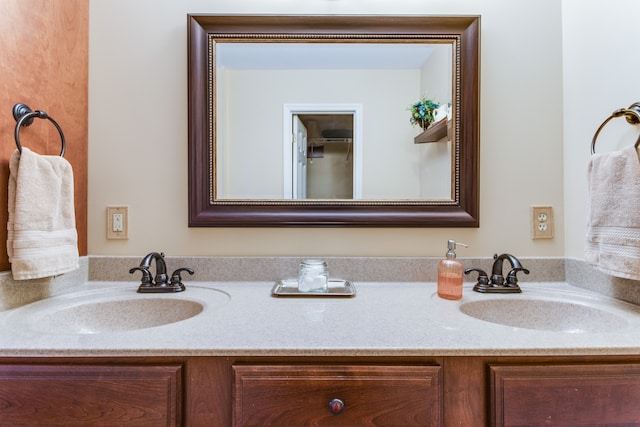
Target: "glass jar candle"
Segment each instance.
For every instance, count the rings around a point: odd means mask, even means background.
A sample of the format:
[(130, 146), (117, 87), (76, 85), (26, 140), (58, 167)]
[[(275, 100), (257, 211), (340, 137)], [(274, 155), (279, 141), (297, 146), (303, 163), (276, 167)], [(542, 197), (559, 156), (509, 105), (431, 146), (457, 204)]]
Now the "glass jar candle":
[(302, 261), (299, 267), (298, 286), (300, 292), (311, 292), (324, 293), (328, 292), (328, 275), (327, 264), (323, 260), (315, 259), (309, 259)]

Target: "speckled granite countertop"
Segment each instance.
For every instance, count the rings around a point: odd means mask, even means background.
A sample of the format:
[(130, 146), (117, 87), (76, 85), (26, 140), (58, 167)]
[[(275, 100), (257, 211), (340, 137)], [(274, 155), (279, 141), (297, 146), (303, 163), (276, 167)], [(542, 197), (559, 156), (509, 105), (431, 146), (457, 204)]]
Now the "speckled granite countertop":
[[(640, 354), (640, 310), (637, 306), (611, 299), (595, 293), (560, 282), (522, 283), (524, 293), (513, 295), (489, 295), (472, 292), (466, 283), (462, 301), (449, 301), (436, 297), (436, 283), (388, 283), (356, 282), (357, 294), (354, 298), (276, 298), (271, 296), (272, 282), (187, 282), (187, 291), (176, 294), (136, 294), (137, 284), (130, 282), (89, 282), (48, 300), (0, 312), (0, 356), (265, 356), (269, 355), (356, 356), (557, 355), (607, 355)], [(47, 325), (56, 324), (55, 315), (43, 315), (55, 309), (71, 307), (84, 301), (117, 299), (121, 301), (150, 297), (161, 299), (193, 300), (203, 305), (203, 311), (188, 319), (166, 325), (122, 332), (77, 333), (45, 332)], [(512, 311), (505, 310), (502, 318), (527, 322), (525, 316), (533, 316), (531, 323), (548, 321), (553, 315), (559, 330), (541, 330), (503, 325), (474, 318), (461, 312), (460, 305), (478, 300), (527, 299), (528, 311), (515, 306)], [(540, 301), (565, 302), (588, 310), (556, 310), (552, 315), (536, 308)], [(606, 313), (601, 321), (597, 313)], [(171, 310), (171, 305), (158, 310)], [(579, 325), (588, 325), (584, 331)]]

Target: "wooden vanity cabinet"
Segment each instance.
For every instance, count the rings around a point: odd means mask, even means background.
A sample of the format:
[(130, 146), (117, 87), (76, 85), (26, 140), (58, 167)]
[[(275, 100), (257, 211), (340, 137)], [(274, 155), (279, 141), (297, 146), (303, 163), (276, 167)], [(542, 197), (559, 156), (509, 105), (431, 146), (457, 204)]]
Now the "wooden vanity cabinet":
[(145, 366), (44, 364), (0, 364), (0, 426), (45, 426), (49, 427), (100, 426), (172, 427), (182, 425), (182, 367), (178, 365)]
[(332, 365), (235, 365), (233, 427), (343, 426), (358, 427), (363, 426), (412, 427), (441, 426), (441, 368), (437, 366)]
[(343, 357), (290, 357), (284, 356), (213, 357), (23, 358), (0, 358), (0, 426), (182, 426), (187, 427), (304, 426), (418, 426), (475, 427), (498, 426), (640, 426), (640, 356), (551, 356)]
[(616, 425), (623, 426), (640, 425), (640, 364), (546, 364), (544, 365), (490, 365), (490, 399), (491, 425), (496, 427), (511, 426), (575, 425), (582, 426), (607, 426)]

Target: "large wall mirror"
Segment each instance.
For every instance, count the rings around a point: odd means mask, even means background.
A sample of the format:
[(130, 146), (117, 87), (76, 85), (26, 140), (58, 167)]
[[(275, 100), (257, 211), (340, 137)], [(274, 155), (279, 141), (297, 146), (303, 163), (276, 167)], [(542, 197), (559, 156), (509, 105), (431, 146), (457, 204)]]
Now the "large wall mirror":
[[(479, 73), (479, 17), (458, 16), (305, 16), (189, 15), (189, 226), (428, 226), (478, 227)], [(440, 103), (436, 120), (427, 131), (411, 124), (408, 107), (424, 97)]]

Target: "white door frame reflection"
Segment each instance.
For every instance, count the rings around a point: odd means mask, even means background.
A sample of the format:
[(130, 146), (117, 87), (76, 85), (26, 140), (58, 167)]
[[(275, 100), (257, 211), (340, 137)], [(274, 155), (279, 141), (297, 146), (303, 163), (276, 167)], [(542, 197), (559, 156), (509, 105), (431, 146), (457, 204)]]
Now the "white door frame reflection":
[[(361, 104), (284, 104), (283, 109), (283, 163), (284, 167), (283, 180), (283, 193), (286, 199), (296, 199), (300, 193), (295, 184), (300, 182), (295, 166), (298, 162), (298, 153), (296, 141), (292, 141), (293, 135), (292, 125), (295, 115), (348, 115), (353, 117), (353, 127), (351, 147), (352, 181), (351, 197), (337, 197), (325, 196), (317, 198), (335, 198), (362, 199), (362, 187), (363, 149), (362, 145), (363, 135), (363, 108)], [(314, 183), (307, 180), (307, 189)], [(309, 198), (315, 198), (312, 191)]]

